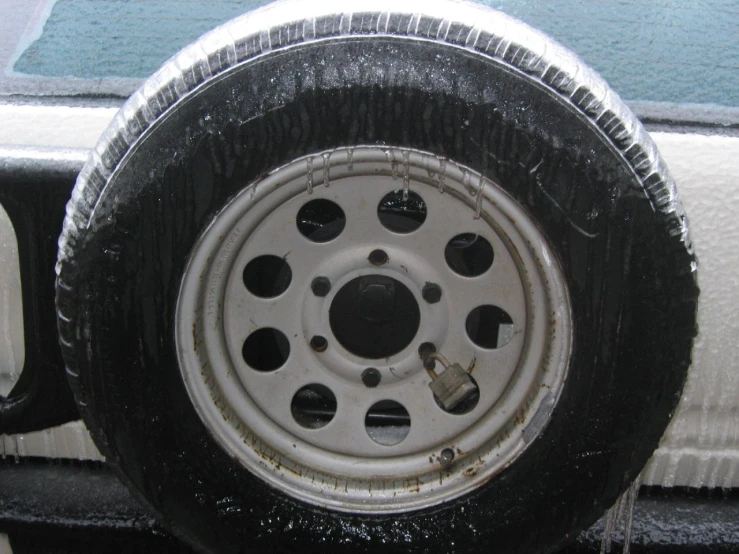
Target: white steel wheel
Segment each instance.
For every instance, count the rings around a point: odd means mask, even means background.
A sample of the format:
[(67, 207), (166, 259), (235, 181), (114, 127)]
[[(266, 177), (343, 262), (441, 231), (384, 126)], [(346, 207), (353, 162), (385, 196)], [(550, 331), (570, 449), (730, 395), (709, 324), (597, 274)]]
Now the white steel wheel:
[[(361, 147), (326, 152), (298, 159), (244, 189), (215, 218), (197, 242), (184, 275), (177, 305), (176, 338), (182, 375), (193, 404), (216, 440), (251, 472), (290, 495), (310, 503), (342, 511), (384, 513), (427, 507), (465, 494), (509, 465), (544, 428), (566, 378), (571, 338), (570, 306), (560, 267), (535, 223), (497, 184), (452, 161), (413, 149)], [(478, 390), (448, 411), (435, 398), (421, 355), (429, 343), (441, 356), (466, 368)]]

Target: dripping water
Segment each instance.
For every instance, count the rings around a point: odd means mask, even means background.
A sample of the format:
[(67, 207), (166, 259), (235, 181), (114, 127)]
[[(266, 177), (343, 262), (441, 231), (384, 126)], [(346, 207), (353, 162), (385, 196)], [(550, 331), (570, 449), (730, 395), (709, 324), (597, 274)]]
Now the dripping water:
[(623, 547), (620, 554), (629, 554), (633, 525), (633, 513), (641, 481), (640, 477), (639, 476), (619, 498), (611, 509), (607, 512), (605, 525), (602, 536), (600, 554), (617, 554), (612, 549), (615, 536), (618, 531), (622, 531), (623, 537)]
[(479, 180), (476, 199), (475, 212), (474, 219), (478, 219), (481, 217), (483, 194), (484, 181), (484, 177), (481, 173)]
[(402, 198), (403, 202), (408, 202), (409, 196), (409, 185), (410, 181), (409, 172), (409, 151), (402, 151), (403, 161), (403, 191)]
[(446, 158), (439, 158), (439, 166), (440, 164), (439, 173), (439, 178), (438, 189), (440, 193), (444, 192), (445, 185), (446, 171)]
[(307, 167), (307, 185), (306, 190), (309, 195), (313, 192), (313, 157), (308, 157), (306, 161)]
[(328, 153), (323, 153), (322, 155), (324, 162), (324, 170), (323, 168), (324, 176), (324, 186), (329, 189), (330, 183), (330, 164), (331, 152)]
[(347, 151), (347, 166), (350, 171), (353, 169), (353, 160), (354, 148), (349, 148)]
[(387, 160), (391, 164), (392, 172), (392, 178), (397, 181), (398, 175), (398, 170), (397, 163), (395, 159), (394, 154), (392, 150), (386, 150), (385, 153)]
[(462, 175), (461, 181), (462, 185), (467, 191), (471, 196), (474, 196), (476, 192), (471, 185), (471, 174), (467, 170), (467, 169), (458, 165), (458, 169), (461, 171)]

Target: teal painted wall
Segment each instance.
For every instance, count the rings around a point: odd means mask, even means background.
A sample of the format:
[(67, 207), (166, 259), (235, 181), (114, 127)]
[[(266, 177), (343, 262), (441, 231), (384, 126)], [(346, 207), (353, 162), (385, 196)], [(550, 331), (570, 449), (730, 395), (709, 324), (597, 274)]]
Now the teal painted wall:
[[(739, 107), (739, 4), (734, 0), (549, 0), (498, 0), (485, 3), (519, 18), (549, 34), (573, 50), (605, 77), (626, 100), (710, 104)], [(89, 79), (113, 76), (143, 78), (154, 72), (167, 58), (211, 28), (248, 10), (266, 3), (262, 0), (229, 1), (121, 0), (57, 0), (40, 38), (25, 50), (15, 64), (14, 72), (52, 77), (75, 77)]]

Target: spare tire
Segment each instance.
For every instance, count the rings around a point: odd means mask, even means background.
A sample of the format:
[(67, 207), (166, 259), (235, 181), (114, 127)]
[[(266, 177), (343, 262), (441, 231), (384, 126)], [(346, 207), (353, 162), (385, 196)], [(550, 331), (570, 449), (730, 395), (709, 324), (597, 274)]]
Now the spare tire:
[(443, 0), (423, 7), (401, 0), (392, 3), (356, 1), (350, 14), (331, 2), (282, 2), (243, 16), (211, 32), (173, 58), (129, 99), (105, 133), (77, 180), (59, 243), (57, 298), (60, 339), (76, 401), (100, 449), (125, 482), (172, 530), (198, 548), (211, 551), (480, 551), (486, 548), (529, 553), (549, 551), (595, 521), (639, 473), (655, 448), (677, 403), (690, 361), (698, 288), (687, 223), (673, 183), (653, 143), (630, 111), (596, 74), (554, 41), (505, 15), (471, 4)]

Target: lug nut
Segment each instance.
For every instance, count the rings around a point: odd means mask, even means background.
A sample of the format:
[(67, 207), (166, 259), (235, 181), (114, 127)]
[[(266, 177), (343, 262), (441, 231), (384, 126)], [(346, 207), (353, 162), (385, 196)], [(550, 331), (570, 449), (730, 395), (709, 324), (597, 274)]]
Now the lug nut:
[(446, 448), (441, 451), (439, 458), (440, 464), (445, 468), (450, 466), (453, 461), (455, 457), (454, 451), (450, 448)]
[(314, 278), (311, 284), (311, 289), (315, 296), (320, 297), (324, 297), (330, 292), (331, 288), (331, 283), (329, 279), (323, 276)]
[(439, 285), (434, 283), (426, 283), (422, 290), (422, 296), (427, 302), (432, 304), (440, 301), (442, 295), (442, 291)]
[(388, 256), (386, 252), (380, 249), (374, 249), (370, 254), (368, 258), (373, 265), (378, 266), (386, 264), (388, 260)]
[(317, 335), (312, 337), (310, 341), (310, 345), (313, 350), (317, 352), (322, 352), (326, 350), (328, 345), (327, 340), (322, 336)]
[(363, 382), (366, 387), (370, 388), (374, 388), (378, 386), (381, 380), (381, 375), (379, 371), (375, 368), (368, 368), (363, 371), (361, 377)]
[(432, 353), (436, 352), (436, 348), (434, 344), (429, 342), (423, 342), (419, 347), (418, 352), (421, 359), (424, 360)]
[(434, 344), (429, 342), (423, 342), (419, 347), (418, 352), (423, 364), (424, 369), (431, 371), (436, 368), (436, 362), (434, 358), (430, 357), (430, 355), (436, 352), (436, 348)]

